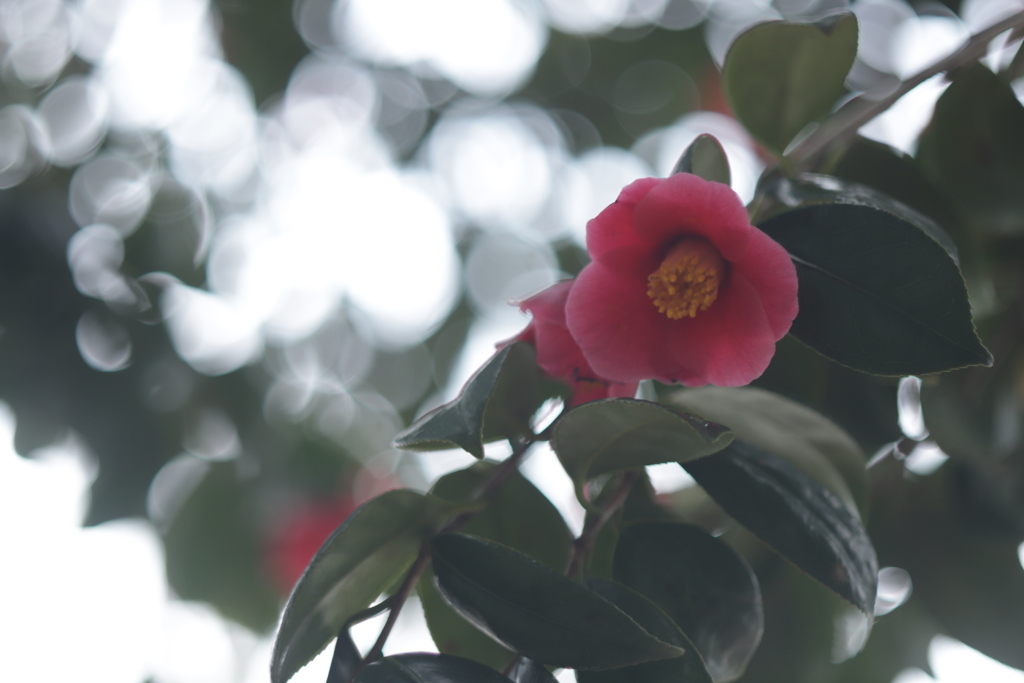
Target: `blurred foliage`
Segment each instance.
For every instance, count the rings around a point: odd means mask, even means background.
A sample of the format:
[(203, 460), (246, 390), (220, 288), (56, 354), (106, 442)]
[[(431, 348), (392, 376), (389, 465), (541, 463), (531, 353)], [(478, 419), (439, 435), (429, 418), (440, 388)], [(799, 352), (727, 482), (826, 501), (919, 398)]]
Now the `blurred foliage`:
[[(210, 601), (226, 616), (262, 632), (273, 626), (286, 590), (275, 580), (268, 552), (294, 513), (313, 503), (362, 502), (375, 486), (390, 487), (384, 466), (424, 489), (428, 484), (417, 468), (388, 449), (397, 430), (439, 402), (476, 316), (466, 294), (425, 343), (412, 349), (370, 348), (372, 370), (343, 388), (351, 413), (344, 419), (331, 414), (329, 394), (306, 396), (292, 415), (269, 409), (277, 370), (290, 350), (271, 346), (259, 361), (219, 377), (201, 373), (178, 357), (159, 313), (161, 286), (143, 276), (160, 270), (193, 287), (207, 286), (200, 227), (180, 206), (189, 203), (184, 190), (170, 182), (162, 185), (143, 223), (125, 239), (124, 272), (135, 300), (119, 307), (80, 293), (68, 268), (67, 244), (78, 228), (66, 207), (72, 170), (54, 167), (0, 193), (0, 400), (9, 404), (17, 417), (16, 449), (25, 456), (73, 431), (82, 437), (99, 465), (86, 523), (148, 514), (165, 534), (169, 580), (180, 597)], [(878, 551), (880, 565), (907, 568), (915, 583), (909, 602), (879, 619), (865, 649), (855, 658), (835, 647), (847, 605), (780, 559), (746, 532), (731, 530), (725, 535), (751, 564), (761, 584), (767, 628), (742, 681), (809, 683), (887, 681), (908, 666), (926, 667), (926, 645), (934, 633), (947, 633), (1008, 664), (1024, 668), (1019, 644), (1024, 634), (1024, 576), (1016, 552), (1024, 536), (1024, 231), (1022, 202), (1024, 111), (1006, 79), (976, 64), (956, 73), (914, 158), (861, 138), (826, 171), (883, 192), (940, 224), (955, 240), (982, 339), (995, 357), (994, 369), (971, 368), (925, 378), (922, 398), (929, 435), (952, 459), (935, 474), (918, 478), (901, 461), (918, 444), (901, 435), (897, 410), (897, 378), (871, 376), (834, 363), (791, 337), (784, 338), (768, 371), (755, 384), (820, 412), (848, 431), (866, 454), (891, 453), (871, 474), (868, 529)], [(642, 25), (584, 37), (552, 30), (532, 77), (506, 99), (541, 107), (557, 118), (575, 155), (602, 145), (628, 148), (648, 132), (674, 123), (687, 111), (728, 111), (702, 26), (680, 31)], [(272, 105), (309, 49), (294, 27), (292, 5), (282, 0), (218, 0), (213, 6), (225, 58), (242, 73), (260, 107)], [(125, 368), (103, 373), (87, 364), (76, 342), (76, 330), (87, 312), (129, 335), (132, 360)], [(223, 415), (237, 433), (238, 447), (224, 463), (190, 448), (197, 420), (211, 410)], [(675, 501), (675, 516), (700, 524), (725, 518), (708, 498)], [(0, 104), (38, 104), (51, 84), (32, 88), (9, 78), (0, 87)], [(579, 246), (565, 239), (554, 244), (560, 270), (573, 276), (588, 260)], [(303, 342), (342, 357), (329, 330), (353, 324), (344, 305), (335, 320)], [(441, 115), (474, 98), (462, 92), (432, 108), (420, 140), (397, 157), (410, 159)], [(407, 386), (396, 369), (423, 361), (431, 370), (419, 384)], [(779, 149), (822, 111), (819, 105), (773, 145)], [(459, 252), (463, 260), (480, 229), (461, 225)], [(192, 477), (172, 481), (167, 464), (184, 460)], [(89, 67), (75, 58), (64, 73), (82, 73)], [(347, 513), (339, 504), (328, 527), (341, 523)]]

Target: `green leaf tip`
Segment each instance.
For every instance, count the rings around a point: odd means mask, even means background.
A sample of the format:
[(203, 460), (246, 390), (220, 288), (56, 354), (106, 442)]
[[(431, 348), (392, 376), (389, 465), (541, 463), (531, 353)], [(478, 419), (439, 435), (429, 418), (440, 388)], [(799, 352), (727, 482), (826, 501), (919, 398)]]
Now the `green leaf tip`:
[(736, 38), (726, 56), (722, 70), (723, 90), (734, 113), (751, 134), (774, 153), (780, 155), (804, 128), (828, 115), (837, 101), (845, 92), (845, 79), (853, 64), (857, 50), (858, 30), (857, 21), (853, 13), (843, 12), (824, 17), (815, 22), (770, 21), (755, 25)]
[(710, 134), (700, 134), (685, 150), (670, 174), (689, 173), (699, 176), (705, 180), (717, 182), (727, 185), (731, 185), (731, 175), (727, 155), (718, 140)]
[(484, 444), (491, 441), (531, 436), (529, 419), (547, 396), (545, 392), (551, 387), (545, 384), (543, 375), (535, 360), (535, 350), (530, 344), (515, 342), (500, 349), (469, 379), (456, 399), (427, 413), (393, 439), (396, 447), (424, 451), (461, 448), (478, 458), (484, 458)]

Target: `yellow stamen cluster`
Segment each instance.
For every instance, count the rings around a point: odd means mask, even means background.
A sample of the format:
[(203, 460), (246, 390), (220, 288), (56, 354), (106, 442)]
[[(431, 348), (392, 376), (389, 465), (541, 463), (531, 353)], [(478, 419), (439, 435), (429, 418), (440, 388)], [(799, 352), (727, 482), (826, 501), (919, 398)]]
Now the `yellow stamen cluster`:
[(720, 284), (724, 273), (725, 263), (718, 251), (712, 244), (703, 238), (687, 237), (675, 245), (662, 262), (659, 268), (648, 276), (648, 296), (660, 312), (673, 320), (696, 316), (698, 311), (707, 310), (717, 298)]

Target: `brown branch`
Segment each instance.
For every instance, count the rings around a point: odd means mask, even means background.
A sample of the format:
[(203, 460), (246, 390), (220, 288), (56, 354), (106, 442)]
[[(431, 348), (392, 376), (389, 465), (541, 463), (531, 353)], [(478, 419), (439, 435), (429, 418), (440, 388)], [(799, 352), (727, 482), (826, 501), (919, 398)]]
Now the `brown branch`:
[(877, 100), (869, 100), (862, 95), (848, 103), (814, 131), (787, 157), (803, 170), (811, 168), (817, 160), (833, 146), (851, 139), (860, 128), (887, 110), (906, 94), (928, 79), (979, 58), (985, 54), (989, 42), (1005, 31), (1024, 27), (1024, 12), (1020, 12), (997, 23), (973, 35), (959, 50), (903, 81), (892, 94)]

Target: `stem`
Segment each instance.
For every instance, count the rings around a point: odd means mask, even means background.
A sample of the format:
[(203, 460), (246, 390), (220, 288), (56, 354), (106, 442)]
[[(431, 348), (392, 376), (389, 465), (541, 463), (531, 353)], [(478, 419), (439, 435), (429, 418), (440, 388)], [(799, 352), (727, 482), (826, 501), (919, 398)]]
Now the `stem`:
[(522, 654), (516, 652), (510, 659), (508, 663), (504, 666), (501, 672), (504, 676), (511, 678), (511, 675), (522, 658)]
[[(513, 444), (513, 453), (482, 481), (471, 493), (469, 499), (473, 501), (485, 499), (493, 495), (518, 468), (527, 451), (536, 441), (536, 437), (532, 437), (518, 440)], [(452, 533), (460, 530), (476, 515), (478, 511), (470, 511), (459, 515), (444, 526), (439, 533)]]
[(640, 475), (638, 470), (629, 470), (622, 475), (616, 487), (609, 497), (608, 501), (599, 514), (589, 516), (579, 537), (574, 541), (571, 555), (565, 574), (570, 578), (575, 579), (581, 571), (594, 543), (601, 531), (625, 502), (633, 486), (638, 480)]
[(402, 607), (414, 589), (416, 584), (430, 560), (429, 550), (425, 541), (421, 546), (419, 553), (406, 575), (401, 585), (391, 598), (392, 604), (387, 620), (378, 638), (360, 665), (353, 673), (353, 679), (361, 669), (381, 656), (384, 645), (396, 622)]
[(999, 22), (973, 35), (959, 50), (903, 81), (893, 93), (879, 100), (868, 100), (862, 95), (847, 104), (806, 138), (788, 157), (797, 165), (806, 171), (831, 147), (852, 138), (860, 128), (888, 109), (908, 92), (935, 75), (946, 72), (984, 55), (989, 42), (1003, 32), (1024, 26), (1024, 12), (1020, 12)]
[[(388, 617), (375, 643), (352, 675), (352, 679), (367, 665), (380, 658), (385, 643), (394, 627), (403, 606), (411, 594), (430, 561), (429, 545), (425, 540), (420, 547), (419, 553), (403, 579), (402, 583), (391, 597), (372, 607), (357, 614), (360, 621), (381, 611), (386, 607), (390, 608)], [(470, 500), (474, 501), (484, 499), (492, 495), (518, 467), (529, 448), (536, 440), (536, 436), (517, 440), (513, 445), (513, 453), (487, 476), (470, 494)], [(466, 525), (478, 511), (471, 511), (459, 515), (442, 527), (438, 533), (449, 533), (457, 531)]]

